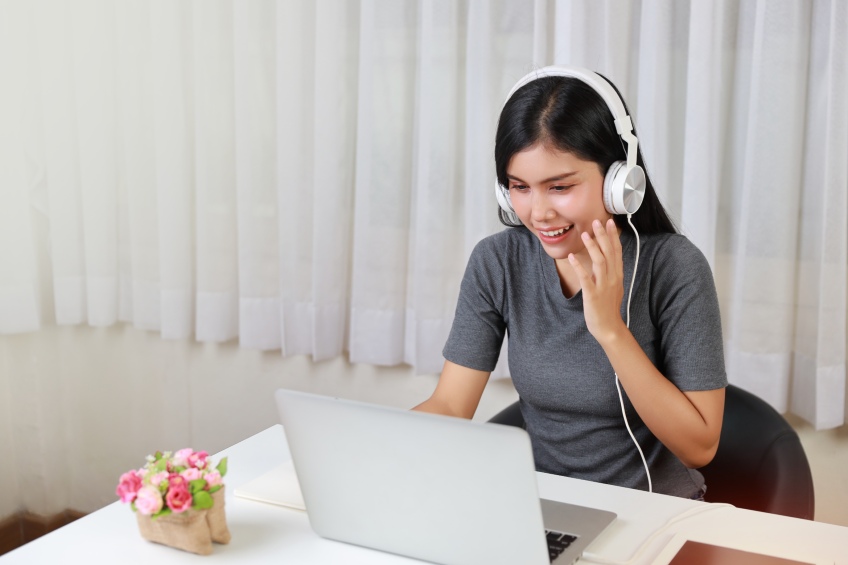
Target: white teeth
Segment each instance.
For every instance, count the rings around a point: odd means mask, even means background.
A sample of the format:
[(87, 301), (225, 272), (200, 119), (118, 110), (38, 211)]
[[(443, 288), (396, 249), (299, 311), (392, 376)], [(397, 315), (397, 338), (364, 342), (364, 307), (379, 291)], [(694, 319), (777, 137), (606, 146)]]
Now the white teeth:
[(555, 231), (540, 231), (541, 234), (544, 235), (548, 237), (555, 237), (560, 235), (571, 229), (572, 226), (568, 226), (570, 227), (560, 229)]

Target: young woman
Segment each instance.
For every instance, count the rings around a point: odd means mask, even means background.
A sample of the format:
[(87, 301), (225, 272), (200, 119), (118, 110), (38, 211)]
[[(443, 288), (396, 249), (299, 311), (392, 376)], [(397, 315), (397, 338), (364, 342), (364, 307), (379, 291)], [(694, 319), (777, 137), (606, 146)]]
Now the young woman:
[[(444, 352), (446, 361), (435, 391), (417, 410), (472, 418), (507, 333), (509, 366), (539, 471), (634, 488), (690, 498), (701, 498), (705, 489), (703, 476), (695, 470), (712, 460), (720, 437), (726, 380), (718, 303), (710, 267), (700, 251), (675, 229), (647, 178), (642, 206), (629, 218), (641, 237), (639, 247), (626, 215), (612, 215), (605, 207), (603, 196), (605, 173), (627, 156), (608, 103), (589, 82), (573, 77), (568, 69), (546, 68), (508, 98), (498, 122), (495, 151), (497, 177), (508, 203), (500, 212), (502, 222), (512, 227), (482, 240), (471, 255), (461, 287), (456, 316)], [(642, 452), (633, 444), (628, 425)], [(636, 162), (644, 167), (640, 153)]]

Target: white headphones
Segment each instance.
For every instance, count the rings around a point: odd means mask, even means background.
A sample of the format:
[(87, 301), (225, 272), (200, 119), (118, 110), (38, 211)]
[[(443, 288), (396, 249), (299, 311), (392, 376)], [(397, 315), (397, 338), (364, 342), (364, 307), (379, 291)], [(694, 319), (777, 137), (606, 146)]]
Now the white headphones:
[[(543, 77), (556, 76), (577, 78), (590, 86), (603, 98), (613, 115), (617, 132), (627, 145), (627, 160), (613, 163), (605, 175), (603, 191), (603, 199), (606, 210), (612, 214), (634, 214), (641, 205), (645, 193), (646, 179), (642, 167), (637, 164), (638, 139), (633, 135), (632, 121), (626, 111), (623, 103), (613, 87), (602, 77), (587, 69), (577, 67), (555, 66), (547, 66), (528, 73), (513, 86), (506, 99), (507, 102), (518, 89), (532, 81)], [(514, 223), (520, 223), (512, 207), (508, 189), (496, 181), (496, 197), (500, 207)]]

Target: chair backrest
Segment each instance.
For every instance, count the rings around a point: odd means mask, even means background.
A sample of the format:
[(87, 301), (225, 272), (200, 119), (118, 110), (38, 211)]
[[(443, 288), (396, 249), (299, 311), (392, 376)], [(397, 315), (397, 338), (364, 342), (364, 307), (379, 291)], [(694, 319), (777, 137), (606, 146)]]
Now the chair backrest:
[[(724, 502), (742, 508), (807, 519), (814, 518), (814, 490), (809, 464), (797, 434), (784, 418), (762, 399), (733, 385), (727, 385), (724, 418), (719, 446), (713, 461), (701, 469), (707, 484), (706, 500), (710, 502)], [(524, 427), (524, 421), (519, 408), (519, 402), (515, 402), (491, 418), (488, 422)]]
[(724, 419), (719, 447), (712, 462), (700, 469), (706, 480), (707, 486), (706, 500), (712, 502), (725, 502), (743, 508), (807, 519), (814, 518), (814, 488), (809, 464), (798, 435), (783, 417), (766, 402), (753, 394), (730, 384), (726, 390)]

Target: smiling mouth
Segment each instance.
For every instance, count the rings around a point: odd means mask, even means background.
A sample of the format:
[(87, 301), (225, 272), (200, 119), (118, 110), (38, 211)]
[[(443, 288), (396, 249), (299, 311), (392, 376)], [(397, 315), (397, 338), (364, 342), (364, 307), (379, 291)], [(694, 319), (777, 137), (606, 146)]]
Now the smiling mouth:
[(567, 227), (552, 231), (540, 231), (539, 233), (547, 237), (556, 237), (563, 234), (572, 229), (573, 225)]

